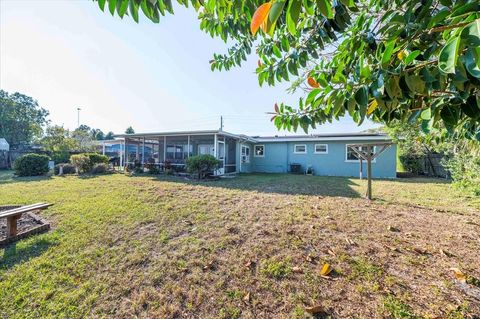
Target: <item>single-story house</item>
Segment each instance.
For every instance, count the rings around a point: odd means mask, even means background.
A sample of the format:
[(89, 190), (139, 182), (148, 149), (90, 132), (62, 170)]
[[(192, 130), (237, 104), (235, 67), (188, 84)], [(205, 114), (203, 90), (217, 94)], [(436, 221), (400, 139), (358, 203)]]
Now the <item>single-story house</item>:
[(136, 161), (142, 164), (152, 163), (164, 168), (166, 164), (178, 167), (183, 167), (188, 157), (200, 154), (210, 154), (221, 160), (221, 166), (217, 174), (264, 172), (273, 173), (285, 173), (295, 171), (305, 172), (309, 171), (315, 175), (334, 176), (359, 176), (360, 171), (366, 172), (366, 163), (359, 160), (357, 154), (350, 145), (358, 145), (364, 143), (368, 145), (376, 144), (389, 146), (372, 162), (372, 176), (376, 178), (396, 178), (396, 146), (386, 134), (374, 133), (357, 133), (323, 134), (280, 136), (251, 136), (230, 133), (220, 130), (206, 130), (201, 131), (166, 132), (125, 134), (114, 135), (123, 146), (119, 147), (122, 167)]

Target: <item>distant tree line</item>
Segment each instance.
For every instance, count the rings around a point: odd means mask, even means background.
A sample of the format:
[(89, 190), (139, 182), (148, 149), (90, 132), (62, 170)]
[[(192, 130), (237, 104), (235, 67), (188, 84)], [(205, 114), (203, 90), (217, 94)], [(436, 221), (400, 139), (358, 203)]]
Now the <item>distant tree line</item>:
[[(114, 138), (114, 133), (111, 131), (105, 134), (101, 129), (93, 128), (83, 124), (74, 130), (70, 130), (59, 125), (52, 125), (48, 118), (49, 113), (46, 109), (39, 106), (38, 102), (31, 97), (18, 93), (10, 94), (4, 90), (0, 90), (0, 137), (5, 138), (10, 145), (11, 149), (26, 148), (34, 144), (41, 145), (43, 149), (49, 153), (53, 160), (57, 162), (63, 162), (67, 160), (71, 152), (87, 152), (93, 150), (94, 146), (93, 141), (104, 140), (109, 140)], [(127, 128), (126, 133), (135, 133), (131, 126)]]

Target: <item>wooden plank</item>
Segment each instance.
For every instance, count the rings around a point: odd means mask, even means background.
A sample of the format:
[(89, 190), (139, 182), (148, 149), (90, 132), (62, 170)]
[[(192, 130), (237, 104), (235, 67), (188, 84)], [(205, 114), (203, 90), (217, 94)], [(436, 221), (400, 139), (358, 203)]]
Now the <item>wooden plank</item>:
[(42, 203), (36, 203), (38, 204), (34, 204), (20, 207), (20, 208), (13, 209), (2, 212), (0, 212), (0, 218), (3, 218), (20, 214), (33, 211), (45, 209), (54, 204)]

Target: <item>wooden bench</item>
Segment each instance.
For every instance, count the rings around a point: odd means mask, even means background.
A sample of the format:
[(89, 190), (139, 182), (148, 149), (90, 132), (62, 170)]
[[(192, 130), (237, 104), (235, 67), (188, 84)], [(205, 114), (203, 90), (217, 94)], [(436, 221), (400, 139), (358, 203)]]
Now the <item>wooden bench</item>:
[(37, 203), (31, 205), (23, 206), (3, 211), (0, 212), (0, 218), (7, 218), (7, 225), (6, 234), (7, 238), (13, 237), (13, 236), (17, 235), (17, 222), (23, 214), (24, 213), (34, 212), (46, 209), (54, 204), (42, 203)]

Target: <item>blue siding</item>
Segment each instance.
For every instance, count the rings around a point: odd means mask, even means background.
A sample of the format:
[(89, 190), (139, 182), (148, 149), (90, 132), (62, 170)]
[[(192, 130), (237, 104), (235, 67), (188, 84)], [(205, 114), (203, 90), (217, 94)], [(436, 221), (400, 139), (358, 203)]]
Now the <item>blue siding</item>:
[[(291, 163), (298, 163), (302, 165), (302, 170), (304, 170), (309, 166), (313, 167), (315, 175), (338, 176), (359, 176), (359, 162), (350, 162), (346, 161), (346, 144), (356, 144), (370, 141), (329, 141), (327, 142), (280, 142), (260, 143), (256, 145), (265, 145), (265, 153), (264, 157), (257, 157), (253, 156), (254, 152), (253, 146), (251, 146), (251, 164), (247, 167), (242, 163), (242, 172), (264, 172), (277, 173), (288, 172)], [(380, 155), (372, 165), (372, 176), (376, 178), (396, 178), (396, 145), (392, 145)], [(314, 144), (328, 144), (328, 154), (314, 154)], [(294, 144), (307, 144), (307, 154), (298, 154), (294, 153)], [(365, 162), (363, 172), (366, 177), (366, 164)]]
[[(253, 144), (249, 143), (241, 143), (237, 142), (237, 153), (236, 151), (237, 157), (236, 164), (238, 172), (245, 173), (249, 173), (253, 172), (252, 168), (253, 160)], [(249, 146), (250, 150), (250, 162), (242, 162), (241, 159), (241, 145)]]

